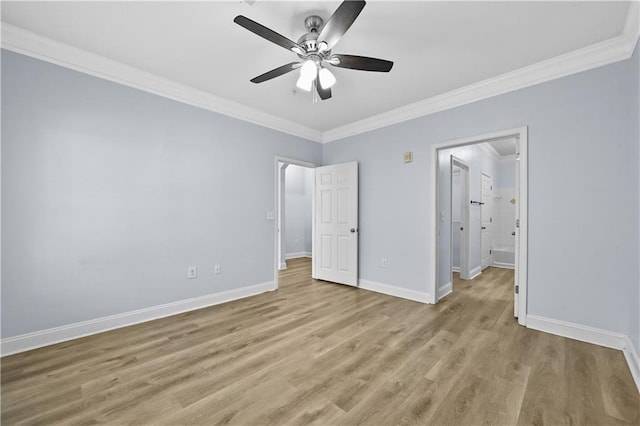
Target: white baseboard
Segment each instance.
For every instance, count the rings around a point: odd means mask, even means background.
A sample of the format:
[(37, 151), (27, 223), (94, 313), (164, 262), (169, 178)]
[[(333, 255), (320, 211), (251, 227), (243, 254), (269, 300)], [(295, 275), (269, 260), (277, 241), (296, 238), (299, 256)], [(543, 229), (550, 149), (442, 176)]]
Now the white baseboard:
[(640, 356), (637, 351), (633, 344), (628, 336), (625, 336), (626, 338), (625, 346), (623, 352), (634, 380), (637, 388), (640, 394)]
[(312, 257), (312, 253), (310, 252), (295, 252), (293, 253), (289, 253), (285, 254), (285, 259), (287, 260), (297, 258), (305, 257), (310, 258)]
[(478, 277), (482, 272), (482, 266), (478, 266), (478, 267), (471, 270), (470, 272), (470, 276), (469, 280), (472, 280)]
[(449, 282), (438, 288), (438, 301), (440, 300), (451, 293), (452, 293), (453, 287), (452, 289), (452, 284), (453, 283)]
[(515, 269), (515, 265), (511, 263), (506, 263), (493, 261), (492, 266), (495, 267), (509, 269)]
[(455, 272), (460, 273), (461, 269), (461, 268), (456, 266), (452, 266), (452, 272)]
[(362, 279), (358, 279), (358, 284), (359, 288), (384, 294), (424, 303), (429, 303), (429, 293), (418, 291), (408, 289), (386, 284), (371, 281)]
[(595, 328), (574, 323), (532, 315), (527, 315), (526, 322), (526, 326), (533, 329), (565, 337), (610, 348), (622, 350), (627, 344), (627, 336), (623, 334)]
[(287, 268), (286, 262), (281, 262), (278, 269), (281, 270), (286, 270)]
[(13, 354), (74, 339), (161, 318), (189, 311), (203, 308), (247, 297), (270, 291), (276, 290), (274, 281), (221, 292), (137, 310), (67, 325), (7, 338), (1, 340), (0, 351), (2, 356)]
[(577, 324), (533, 315), (527, 315), (526, 326), (533, 329), (581, 341), (615, 349), (622, 350), (638, 390), (640, 393), (640, 357), (629, 337), (623, 334)]

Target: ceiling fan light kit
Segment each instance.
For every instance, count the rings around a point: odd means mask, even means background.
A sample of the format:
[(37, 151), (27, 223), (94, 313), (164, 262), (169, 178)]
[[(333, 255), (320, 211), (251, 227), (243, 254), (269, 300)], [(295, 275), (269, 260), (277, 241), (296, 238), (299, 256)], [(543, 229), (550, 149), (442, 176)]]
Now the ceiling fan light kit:
[(319, 76), (320, 84), (322, 88), (326, 89), (330, 88), (335, 84), (336, 80), (335, 76), (331, 73), (329, 69), (325, 68), (321, 68), (319, 72)]
[(323, 100), (331, 98), (331, 87), (336, 83), (336, 79), (327, 66), (332, 66), (356, 70), (380, 72), (389, 72), (393, 66), (393, 62), (375, 58), (351, 55), (332, 54), (331, 50), (351, 26), (366, 4), (366, 1), (344, 1), (336, 10), (326, 23), (317, 15), (308, 16), (304, 23), (308, 32), (300, 37), (297, 43), (254, 21), (241, 15), (237, 16), (234, 20), (237, 24), (265, 39), (295, 53), (302, 61), (284, 65), (267, 72), (250, 80), (254, 83), (262, 83), (300, 68), (300, 75), (296, 84), (298, 88), (307, 91), (315, 89), (313, 99), (316, 100), (316, 93)]

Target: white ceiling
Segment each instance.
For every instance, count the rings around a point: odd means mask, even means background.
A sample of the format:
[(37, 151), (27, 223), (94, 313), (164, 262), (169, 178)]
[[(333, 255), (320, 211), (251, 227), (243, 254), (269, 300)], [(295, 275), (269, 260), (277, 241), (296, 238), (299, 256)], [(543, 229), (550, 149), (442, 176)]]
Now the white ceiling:
[(298, 58), (292, 53), (263, 39), (232, 22), (235, 15), (242, 14), (294, 40), (304, 33), (303, 19), (310, 14), (317, 14), (326, 19), (340, 5), (339, 1), (274, 2), (258, 0), (252, 5), (238, 1), (227, 2), (2, 2), (2, 21), (52, 39), (100, 55), (225, 99), (230, 100), (321, 132), (330, 130), (594, 44), (622, 35), (629, 6), (629, 2), (396, 2), (370, 1), (349, 31), (335, 47), (333, 52), (377, 57), (395, 61), (391, 73), (375, 73), (333, 68), (337, 80), (332, 99), (313, 105), (309, 93), (295, 90), (296, 72), (256, 85), (248, 79)]
[(508, 137), (506, 138), (497, 139), (486, 142), (502, 157), (511, 156), (517, 154), (517, 143), (516, 138), (512, 137)]

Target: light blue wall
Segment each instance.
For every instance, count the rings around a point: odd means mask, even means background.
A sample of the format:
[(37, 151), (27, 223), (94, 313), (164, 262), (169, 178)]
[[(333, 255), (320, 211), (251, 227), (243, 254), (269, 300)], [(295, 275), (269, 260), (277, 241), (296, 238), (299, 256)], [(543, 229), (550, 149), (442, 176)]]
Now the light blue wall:
[(497, 177), (494, 181), (494, 186), (497, 188), (510, 188), (515, 187), (516, 175), (516, 159), (503, 159), (497, 162)]
[[(640, 58), (639, 48), (636, 44), (635, 52), (631, 60), (630, 79), (630, 94), (635, 94), (630, 111), (631, 116), (634, 117), (635, 131), (634, 138), (636, 142), (636, 157), (638, 161), (635, 168), (637, 186), (635, 191), (631, 191), (631, 200), (635, 203), (633, 211), (637, 217), (635, 233), (638, 237), (635, 248), (636, 253), (640, 252), (640, 160), (640, 68)], [(640, 256), (637, 256), (634, 264), (636, 269), (631, 271), (631, 277), (635, 276), (637, 280), (629, 280), (631, 286), (629, 293), (629, 335), (636, 349), (636, 353), (640, 353)]]
[[(320, 163), (321, 145), (26, 57), (2, 51), (2, 338), (274, 280), (274, 222), (265, 219), (266, 211), (274, 211), (274, 155)], [(193, 281), (186, 278), (188, 265), (199, 266), (199, 277)], [(222, 275), (213, 275), (213, 264), (222, 264)]]
[[(425, 292), (431, 272), (426, 268), (431, 254), (429, 243), (433, 238), (428, 226), (432, 212), (428, 199), (431, 171), (430, 146), (441, 142), (529, 125), (529, 313), (617, 332), (629, 333), (631, 310), (638, 308), (627, 300), (629, 293), (637, 294), (637, 278), (629, 279), (629, 270), (622, 265), (634, 265), (631, 277), (636, 276), (638, 261), (638, 190), (629, 191), (629, 185), (638, 181), (637, 109), (629, 107), (637, 101), (638, 92), (631, 89), (639, 71), (633, 59), (610, 65), (327, 144), (323, 151), (324, 164), (358, 160), (360, 169), (360, 276), (365, 279)], [(404, 165), (401, 154), (413, 150), (415, 163)], [(389, 258), (388, 269), (379, 268), (381, 256)]]
[[(432, 211), (428, 202), (431, 144), (525, 125), (529, 126), (529, 313), (632, 335), (637, 348), (640, 341), (639, 292), (638, 269), (640, 229), (640, 159), (638, 119), (638, 52), (629, 60), (321, 146), (311, 142), (11, 53), (2, 51), (2, 338), (273, 280), (273, 222), (265, 221), (265, 212), (274, 210), (274, 154), (318, 163), (359, 162), (360, 232), (360, 274), (362, 278), (425, 292), (429, 278), (430, 236), (428, 225)], [(186, 266), (199, 265), (199, 279), (186, 280)], [(414, 163), (403, 164), (402, 152), (414, 151)], [(223, 275), (211, 275), (214, 263), (222, 264)], [(388, 258), (388, 269), (380, 268), (380, 257)]]
[(307, 168), (291, 164), (286, 168), (285, 189), (285, 254), (311, 253), (312, 239), (312, 206), (313, 184), (311, 177), (312, 169)]
[[(469, 167), (469, 200), (482, 201), (482, 174), (484, 173), (495, 179), (498, 172), (498, 161), (491, 158), (479, 147), (474, 145), (462, 147), (439, 150), (439, 189), (440, 211), (438, 245), (439, 260), (438, 279), (438, 286), (443, 287), (451, 282), (451, 266), (459, 266), (460, 239), (459, 235), (461, 231), (452, 229), (455, 238), (450, 238), (449, 230), (451, 226), (451, 208), (452, 204), (450, 179), (451, 169), (450, 156), (454, 156), (465, 162)], [(472, 273), (481, 268), (481, 207), (477, 205), (469, 205), (469, 266)]]

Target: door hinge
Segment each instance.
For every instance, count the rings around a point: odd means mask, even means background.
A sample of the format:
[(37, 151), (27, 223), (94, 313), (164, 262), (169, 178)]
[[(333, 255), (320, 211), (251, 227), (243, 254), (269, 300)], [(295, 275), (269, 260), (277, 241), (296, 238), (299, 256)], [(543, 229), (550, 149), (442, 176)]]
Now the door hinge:
[(492, 223), (492, 218), (490, 218), (490, 223)]
[(515, 294), (519, 294), (519, 285), (516, 285), (515, 288)]
[(489, 252), (490, 256), (492, 254), (492, 250), (490, 250)]
[(517, 218), (515, 224), (516, 228), (519, 228), (520, 226), (520, 220), (518, 219)]

